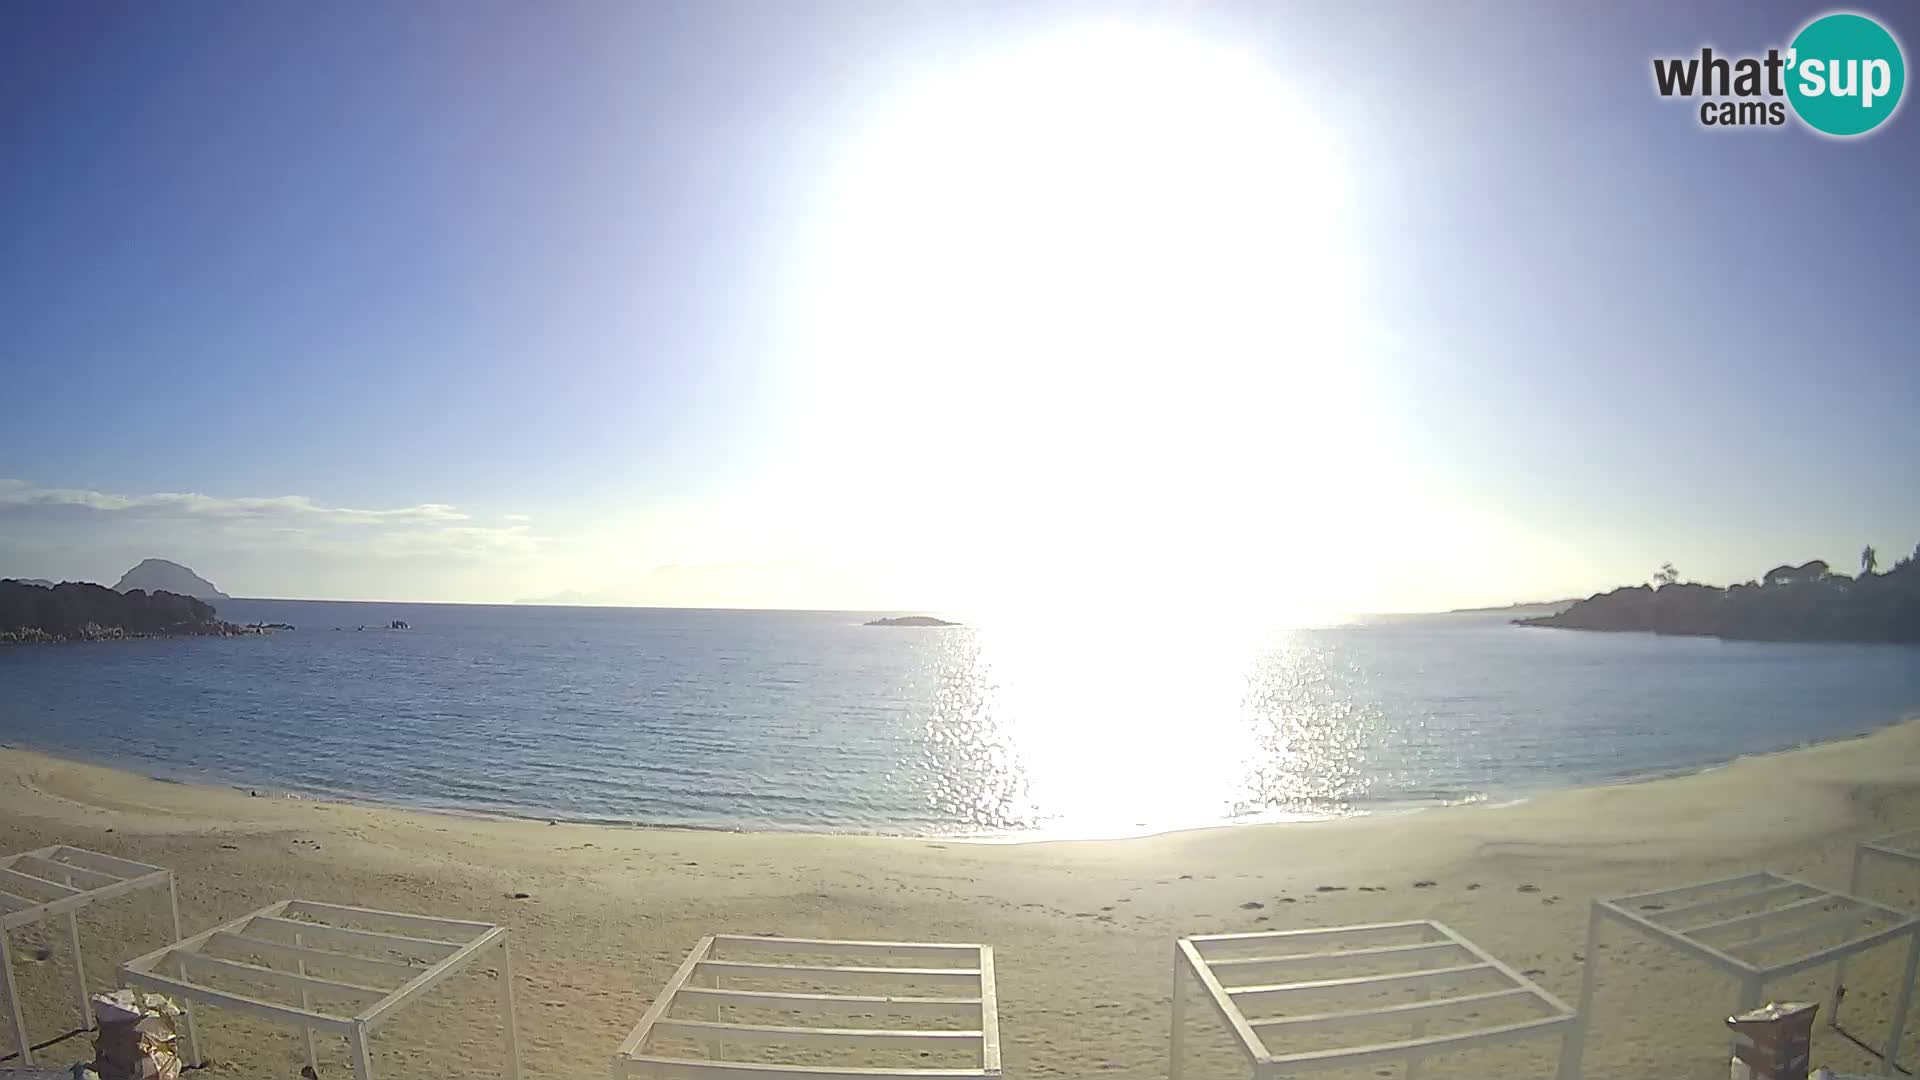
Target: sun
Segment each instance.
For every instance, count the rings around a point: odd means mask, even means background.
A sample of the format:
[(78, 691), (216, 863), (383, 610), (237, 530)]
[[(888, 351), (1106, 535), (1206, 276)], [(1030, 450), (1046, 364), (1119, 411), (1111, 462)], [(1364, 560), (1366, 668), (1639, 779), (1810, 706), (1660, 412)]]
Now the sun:
[[(1354, 498), (1344, 471), (1367, 455), (1364, 378), (1346, 356), (1353, 282), (1341, 148), (1301, 105), (1306, 96), (1256, 53), (1156, 26), (1117, 22), (1064, 29), (963, 62), (900, 91), (844, 158), (805, 275), (806, 347), (798, 350), (804, 454), (838, 483), (944, 543), (947, 574), (972, 575), (971, 594), (1016, 602), (1085, 603), (1125, 581), (1129, 602), (1244, 599), (1252, 581)], [(877, 435), (916, 435), (878, 451)]]

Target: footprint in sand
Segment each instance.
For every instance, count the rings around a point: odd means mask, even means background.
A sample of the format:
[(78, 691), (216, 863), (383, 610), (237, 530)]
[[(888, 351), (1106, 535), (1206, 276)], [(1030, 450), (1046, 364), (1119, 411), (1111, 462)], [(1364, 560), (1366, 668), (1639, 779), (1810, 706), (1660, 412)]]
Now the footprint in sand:
[(1316, 892), (1324, 893), (1342, 891), (1346, 890), (1346, 886), (1328, 885), (1321, 885), (1316, 888)]
[(1537, 893), (1541, 889), (1536, 885), (1530, 884), (1523, 884), (1517, 887), (1517, 891), (1523, 893)]
[(1250, 900), (1239, 905), (1242, 910), (1258, 910), (1263, 909), (1265, 905), (1261, 901)]
[(1436, 887), (1438, 883), (1433, 880), (1423, 880), (1413, 883), (1412, 887), (1420, 889)]

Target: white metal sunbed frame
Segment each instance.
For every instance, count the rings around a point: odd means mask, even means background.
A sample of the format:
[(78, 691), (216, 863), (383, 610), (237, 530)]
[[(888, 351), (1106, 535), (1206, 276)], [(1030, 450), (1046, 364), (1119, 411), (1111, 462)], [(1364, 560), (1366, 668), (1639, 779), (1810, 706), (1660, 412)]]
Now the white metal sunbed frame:
[[(619, 1048), (611, 1064), (614, 1080), (638, 1076), (666, 1080), (792, 1080), (809, 1077), (837, 1077), (864, 1080), (993, 1080), (1002, 1074), (992, 947), (976, 944), (840, 941), (724, 935), (702, 937)], [(969, 1068), (872, 1068), (752, 1063), (718, 1058), (728, 1041), (877, 1049), (972, 1050), (976, 1066)], [(722, 1022), (722, 1006), (825, 1015), (891, 1013), (962, 1021), (966, 1028), (907, 1029), (769, 1025)], [(746, 977), (874, 987), (878, 993), (833, 994), (762, 991), (723, 987), (722, 980)], [(650, 1039), (660, 1033), (708, 1040), (708, 1058), (684, 1058), (649, 1052)], [(898, 996), (887, 991), (902, 984), (950, 985), (960, 992), (953, 996)], [(704, 1019), (683, 1019), (670, 1016), (676, 1002), (698, 1003)], [(797, 957), (843, 958), (845, 965), (819, 966), (792, 962)], [(906, 961), (912, 966), (878, 966), (886, 960)]]
[[(64, 913), (72, 952), (83, 1029), (93, 1025), (76, 916), (78, 909), (137, 890), (166, 888), (168, 895), (174, 940), (180, 939), (179, 910), (173, 876), (169, 869), (65, 845), (54, 845), (0, 858), (0, 969), (4, 969), (3, 987), (21, 1063), (31, 1066), (33, 1057), (13, 973), (11, 931)], [(192, 1021), (189, 1015), (186, 1022), (191, 1039)]]
[[(1602, 920), (1611, 920), (1684, 952), (1739, 980), (1733, 1012), (1740, 1013), (1760, 1006), (1763, 985), (1904, 937), (1910, 940), (1904, 971), (1894, 997), (1891, 1034), (1882, 1058), (1889, 1075), (1895, 1075), (1895, 1055), (1908, 1014), (1920, 951), (1920, 916), (1767, 871), (1592, 903), (1580, 1002), (1581, 1015), (1590, 1015), (1599, 965), (1598, 938)], [(1844, 931), (1845, 940), (1771, 965), (1742, 957), (1774, 946), (1828, 935)], [(1871, 919), (1891, 919), (1891, 925), (1861, 934), (1862, 924)], [(1576, 1042), (1568, 1052), (1576, 1063), (1581, 1049)]]
[[(1911, 829), (1857, 843), (1854, 851), (1849, 881), (1848, 894), (1858, 896), (1862, 894), (1865, 864), (1869, 858), (1877, 858), (1914, 867), (1920, 866), (1920, 829)], [(1829, 998), (1828, 1026), (1837, 1027), (1841, 1003), (1844, 996), (1844, 984), (1846, 961), (1844, 956), (1837, 961), (1833, 989)]]
[[(1417, 921), (1311, 929), (1182, 937), (1175, 942), (1169, 1080), (1181, 1080), (1184, 975), (1189, 975), (1207, 990), (1207, 1001), (1236, 1038), (1257, 1080), (1266, 1080), (1317, 1069), (1349, 1067), (1396, 1060), (1406, 1062), (1408, 1078), (1417, 1078), (1421, 1059), (1432, 1054), (1558, 1034), (1566, 1043), (1578, 1042), (1580, 1016), (1542, 988), (1439, 922)], [(1498, 980), (1499, 990), (1377, 1007), (1330, 1011), (1303, 1010), (1281, 1016), (1248, 1018), (1242, 1006), (1271, 999), (1311, 1001), (1315, 995), (1353, 989), (1411, 987), (1426, 993), (1426, 985), (1469, 975)], [(1364, 1027), (1411, 1020), (1415, 1038), (1292, 1053), (1270, 1044), (1293, 1032)], [(1530, 1006), (1544, 1014), (1533, 1019), (1432, 1036), (1419, 1035), (1429, 1019), (1461, 1018), (1499, 999)], [(1388, 974), (1286, 982), (1288, 968), (1404, 959), (1407, 969)], [(1368, 946), (1367, 941), (1412, 935), (1416, 942)], [(1239, 983), (1241, 979), (1264, 980), (1272, 975), (1280, 981)]]
[[(500, 1004), (509, 1079), (518, 1080), (520, 1069), (514, 1014), (511, 959), (506, 928), (493, 924), (294, 900), (277, 903), (131, 961), (121, 968), (126, 983), (180, 998), (240, 1011), (304, 1031), (308, 1065), (316, 1067), (314, 1031), (346, 1037), (356, 1080), (372, 1080), (368, 1039), (399, 1009), (488, 950), (498, 949)], [(298, 1007), (262, 1000), (191, 981), (193, 975), (224, 977), (298, 993)], [(323, 1011), (313, 1000), (351, 1001), (364, 1006), (351, 1014)], [(350, 973), (351, 981), (309, 975), (309, 969)], [(189, 1053), (196, 1065), (201, 1060), (197, 1046), (190, 1042)], [(377, 931), (342, 925), (351, 923), (380, 927)]]

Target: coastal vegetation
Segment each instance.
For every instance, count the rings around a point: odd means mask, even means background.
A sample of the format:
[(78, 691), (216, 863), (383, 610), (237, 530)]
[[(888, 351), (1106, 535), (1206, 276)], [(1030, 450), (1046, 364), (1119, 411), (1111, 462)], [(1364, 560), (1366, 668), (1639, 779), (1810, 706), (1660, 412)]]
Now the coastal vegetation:
[(244, 628), (219, 620), (213, 607), (200, 599), (164, 591), (148, 592), (138, 589), (122, 592), (93, 583), (71, 582), (48, 586), (10, 580), (0, 580), (0, 643), (76, 641), (171, 635), (224, 635), (244, 632)]
[(1635, 631), (1744, 640), (1867, 642), (1920, 642), (1920, 548), (1881, 573), (1877, 551), (1869, 545), (1862, 551), (1858, 576), (1837, 573), (1823, 560), (1774, 567), (1759, 579), (1723, 588), (1682, 580), (1670, 562), (1653, 575), (1653, 583), (1619, 588), (1584, 599), (1560, 613), (1514, 620), (1518, 625), (1604, 631)]

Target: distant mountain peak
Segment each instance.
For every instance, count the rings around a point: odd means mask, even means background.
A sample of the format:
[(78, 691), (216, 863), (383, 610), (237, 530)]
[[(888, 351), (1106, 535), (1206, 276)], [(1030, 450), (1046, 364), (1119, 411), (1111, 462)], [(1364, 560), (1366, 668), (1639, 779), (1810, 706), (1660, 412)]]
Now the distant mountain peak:
[(125, 573), (114, 587), (115, 591), (126, 592), (137, 589), (149, 592), (164, 591), (206, 600), (228, 600), (229, 596), (185, 566), (164, 559), (147, 558)]

